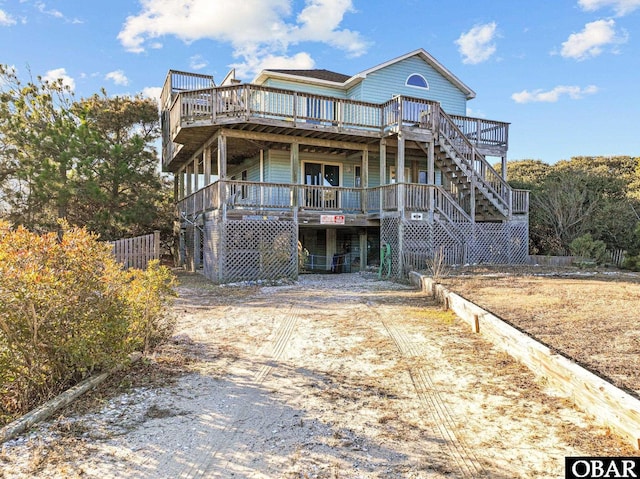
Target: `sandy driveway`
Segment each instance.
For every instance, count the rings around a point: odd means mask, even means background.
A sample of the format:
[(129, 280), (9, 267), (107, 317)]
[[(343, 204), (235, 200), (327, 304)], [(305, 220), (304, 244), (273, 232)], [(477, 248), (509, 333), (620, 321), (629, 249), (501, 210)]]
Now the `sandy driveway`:
[(10, 442), (0, 457), (0, 477), (229, 478), (564, 478), (564, 456), (630, 454), (620, 442), (588, 426), (588, 419), (563, 400), (547, 394), (522, 367), (472, 333), (455, 318), (409, 287), (378, 280), (374, 275), (303, 275), (295, 285), (260, 287), (215, 287), (196, 275), (184, 275), (176, 308), (179, 314), (178, 332), (166, 350), (188, 358), (176, 380), (164, 385), (138, 387), (108, 400), (96, 411), (44, 425), (29, 437)]

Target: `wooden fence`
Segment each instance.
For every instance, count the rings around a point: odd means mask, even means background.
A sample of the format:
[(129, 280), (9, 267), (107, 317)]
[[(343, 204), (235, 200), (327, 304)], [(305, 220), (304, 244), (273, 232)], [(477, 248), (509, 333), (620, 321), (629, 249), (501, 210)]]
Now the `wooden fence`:
[(149, 261), (160, 258), (160, 231), (155, 231), (154, 233), (138, 237), (122, 239), (112, 242), (114, 256), (116, 260), (126, 268), (146, 269), (148, 265)]
[[(580, 261), (580, 258), (566, 254), (568, 255), (557, 256), (543, 255), (530, 255), (529, 260), (530, 264), (536, 264), (548, 266), (571, 266), (576, 260)], [(621, 267), (625, 260), (626, 252), (620, 248), (615, 250), (607, 250), (606, 253), (609, 264), (617, 267)]]

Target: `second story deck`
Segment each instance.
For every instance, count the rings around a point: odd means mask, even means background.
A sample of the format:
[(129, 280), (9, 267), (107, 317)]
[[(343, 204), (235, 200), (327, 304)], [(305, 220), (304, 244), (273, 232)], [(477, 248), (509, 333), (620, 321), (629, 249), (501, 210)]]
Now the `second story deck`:
[[(355, 225), (365, 225), (367, 221), (380, 219), (385, 215), (397, 213), (414, 213), (437, 214), (454, 223), (472, 222), (472, 214), (469, 204), (455, 201), (450, 192), (441, 186), (406, 183), (399, 183), (367, 188), (329, 187), (297, 184), (218, 180), (177, 202), (178, 216), (192, 221), (198, 216), (211, 210), (238, 217), (249, 215), (279, 215), (304, 217), (312, 224), (319, 223), (323, 215), (337, 215), (350, 216)], [(525, 190), (512, 190), (509, 203), (511, 207), (510, 216), (526, 215), (529, 208), (529, 192)]]
[[(417, 140), (438, 134), (441, 119), (444, 115), (438, 102), (417, 98), (397, 96), (384, 103), (379, 104), (250, 84), (214, 87), (212, 77), (170, 70), (162, 90), (163, 168), (168, 171), (176, 171), (221, 127), (264, 133), (275, 133), (301, 139), (328, 140), (367, 144), (401, 130), (414, 134)], [(505, 156), (508, 145), (508, 123), (461, 116), (448, 116), (478, 151), (486, 155)]]

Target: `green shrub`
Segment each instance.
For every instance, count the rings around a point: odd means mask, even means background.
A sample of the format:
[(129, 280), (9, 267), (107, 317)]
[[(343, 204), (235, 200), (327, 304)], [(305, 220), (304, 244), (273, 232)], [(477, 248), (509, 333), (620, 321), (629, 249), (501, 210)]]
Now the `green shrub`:
[(173, 289), (175, 278), (168, 268), (160, 265), (158, 261), (154, 260), (149, 263), (148, 267), (145, 271), (133, 269), (128, 271), (129, 281), (125, 293), (125, 297), (129, 310), (130, 318), (128, 338), (128, 349), (147, 353), (170, 337), (175, 327), (175, 318), (168, 307), (171, 303), (175, 293)]
[(634, 271), (640, 271), (640, 255), (637, 255), (633, 256), (627, 256), (624, 261), (622, 267), (629, 270)]
[(0, 222), (0, 413), (0, 419), (28, 410), (95, 371), (108, 369), (126, 360), (128, 354), (134, 350), (148, 349), (168, 335), (171, 324), (165, 322), (167, 299), (171, 286), (170, 271), (155, 264), (147, 271), (123, 271), (112, 255), (110, 245), (98, 241), (97, 237), (80, 228), (66, 228), (61, 241), (55, 233), (36, 235), (21, 227), (13, 229), (6, 223)]
[(628, 251), (628, 254), (623, 263), (622, 267), (634, 271), (640, 271), (640, 220), (636, 225), (633, 238), (633, 242)]
[(602, 264), (607, 261), (606, 244), (600, 240), (594, 240), (591, 235), (589, 233), (576, 238), (570, 243), (569, 248), (573, 255), (586, 259), (594, 260), (598, 264)]

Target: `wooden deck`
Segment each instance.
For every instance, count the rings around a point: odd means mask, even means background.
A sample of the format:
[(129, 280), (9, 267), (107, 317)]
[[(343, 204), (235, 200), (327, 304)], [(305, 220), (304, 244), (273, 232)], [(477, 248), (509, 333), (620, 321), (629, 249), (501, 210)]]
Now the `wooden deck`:
[[(318, 212), (338, 212), (366, 220), (394, 213), (424, 212), (435, 213), (439, 204), (451, 214), (455, 208), (469, 217), (465, 221), (500, 221), (528, 212), (528, 194), (510, 188), (506, 181), (487, 161), (486, 155), (501, 157), (504, 165), (508, 143), (508, 123), (446, 114), (435, 101), (399, 96), (378, 104), (249, 84), (215, 87), (210, 77), (170, 71), (162, 93), (163, 111), (163, 165), (166, 171), (185, 171), (196, 179), (199, 171), (198, 160), (203, 164), (205, 183), (209, 183), (211, 156), (204, 158), (204, 152), (217, 140), (220, 176), (224, 181), (206, 187), (191, 196), (192, 185), (176, 190), (181, 206), (194, 202), (206, 209), (266, 211), (272, 209), (306, 214), (308, 221), (315, 221)], [(400, 174), (397, 183), (370, 188), (319, 187), (302, 185), (294, 175), (291, 184), (254, 183), (248, 182), (238, 185), (226, 178), (226, 166), (259, 155), (259, 149), (288, 149), (296, 152), (291, 161), (293, 166), (302, 145), (311, 152), (380, 152), (383, 146), (401, 156), (403, 165), (405, 151), (413, 150), (413, 156), (424, 156), (433, 175), (434, 166), (447, 177), (446, 189), (434, 185), (434, 177), (426, 185), (405, 183)]]
[[(382, 104), (378, 104), (247, 84), (219, 87), (214, 87), (211, 77), (171, 71), (165, 83), (161, 98), (163, 110), (163, 166), (173, 172), (220, 128), (233, 128), (255, 132), (287, 135), (308, 140), (327, 140), (355, 142), (365, 144), (401, 129), (415, 133), (417, 140), (423, 135), (426, 141), (440, 130), (444, 113), (437, 102), (415, 98), (398, 96)], [(505, 153), (508, 145), (508, 123), (468, 117), (446, 115), (471, 145), (481, 153), (499, 156)]]
[[(403, 183), (366, 188), (354, 188), (315, 186), (296, 184), (219, 180), (180, 200), (177, 204), (178, 213), (182, 217), (192, 218), (207, 211), (222, 210), (226, 214), (289, 214), (298, 216), (302, 215), (313, 221), (319, 221), (322, 215), (350, 215), (357, 219), (358, 225), (367, 224), (369, 220), (376, 219), (399, 212), (414, 213), (436, 213), (455, 223), (471, 222), (471, 215), (467, 205), (456, 203), (451, 194), (439, 186), (421, 184)], [(525, 190), (512, 190), (512, 215), (527, 215), (529, 204), (529, 192)]]

